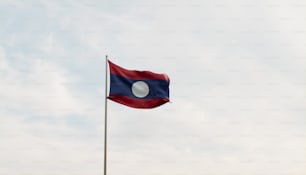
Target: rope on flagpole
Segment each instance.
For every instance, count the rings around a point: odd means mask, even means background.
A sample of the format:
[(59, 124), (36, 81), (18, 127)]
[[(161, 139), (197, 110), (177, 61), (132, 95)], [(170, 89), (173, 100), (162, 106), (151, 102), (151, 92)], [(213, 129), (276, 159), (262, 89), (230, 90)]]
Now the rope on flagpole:
[(108, 82), (108, 74), (107, 69), (108, 71), (107, 67), (108, 63), (108, 57), (106, 54), (105, 65), (105, 123), (104, 130), (105, 128), (104, 137), (104, 175), (108, 174), (107, 173), (107, 98), (108, 84), (107, 86)]

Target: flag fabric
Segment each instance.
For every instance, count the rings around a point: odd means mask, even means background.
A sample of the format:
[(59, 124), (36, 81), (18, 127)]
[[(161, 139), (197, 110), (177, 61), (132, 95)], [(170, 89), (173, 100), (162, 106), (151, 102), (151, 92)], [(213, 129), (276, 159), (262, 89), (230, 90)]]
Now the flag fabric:
[(137, 108), (153, 108), (164, 104), (165, 103), (169, 102), (169, 84), (170, 80), (166, 74), (158, 74), (153, 72), (147, 71), (128, 70), (117, 65), (108, 60), (110, 71), (110, 92), (108, 98), (109, 99), (116, 102), (130, 107)]

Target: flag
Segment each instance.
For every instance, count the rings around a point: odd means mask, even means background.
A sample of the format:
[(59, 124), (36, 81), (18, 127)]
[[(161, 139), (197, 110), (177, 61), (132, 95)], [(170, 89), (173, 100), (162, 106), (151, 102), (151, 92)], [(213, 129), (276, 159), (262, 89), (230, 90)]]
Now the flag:
[(128, 70), (117, 65), (108, 60), (110, 71), (110, 92), (108, 98), (109, 99), (118, 103), (134, 108), (153, 108), (164, 104), (165, 103), (169, 102), (169, 84), (170, 80), (166, 74), (158, 74), (153, 72), (147, 71)]

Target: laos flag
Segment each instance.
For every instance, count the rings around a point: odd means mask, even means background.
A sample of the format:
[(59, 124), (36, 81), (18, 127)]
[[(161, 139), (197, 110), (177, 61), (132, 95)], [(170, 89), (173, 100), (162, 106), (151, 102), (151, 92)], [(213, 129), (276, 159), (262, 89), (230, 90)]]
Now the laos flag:
[(110, 92), (108, 98), (109, 99), (116, 102), (130, 107), (137, 108), (153, 108), (164, 104), (165, 103), (169, 102), (169, 77), (165, 74), (159, 74), (148, 71), (127, 70), (115, 64), (108, 60), (110, 71)]

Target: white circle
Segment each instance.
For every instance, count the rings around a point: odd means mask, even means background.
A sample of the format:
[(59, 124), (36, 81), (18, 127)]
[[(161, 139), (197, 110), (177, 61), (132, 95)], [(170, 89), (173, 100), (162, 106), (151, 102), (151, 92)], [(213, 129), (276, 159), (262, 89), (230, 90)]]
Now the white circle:
[(134, 95), (139, 98), (143, 98), (147, 96), (149, 93), (149, 87), (147, 83), (143, 81), (137, 81), (133, 83), (132, 86), (132, 91), (133, 95)]

